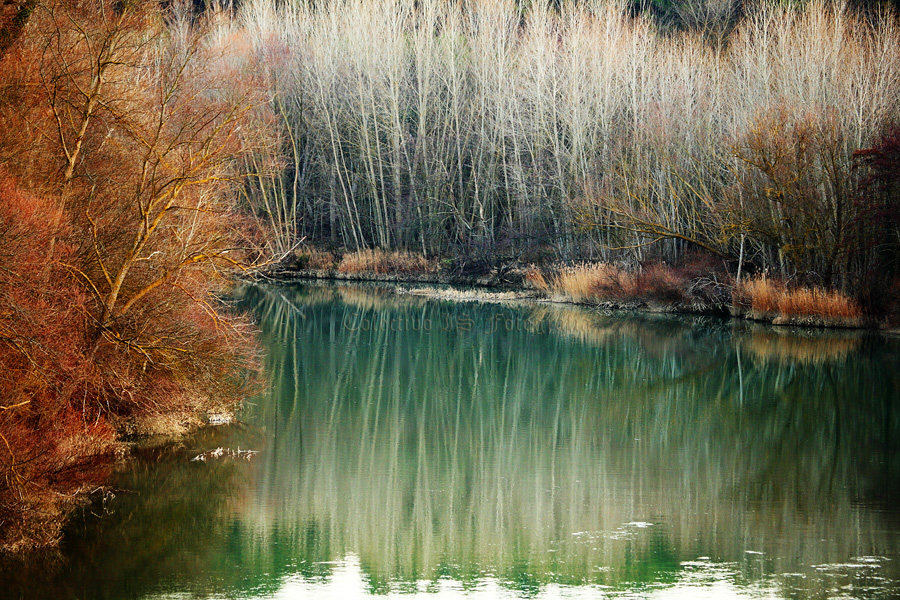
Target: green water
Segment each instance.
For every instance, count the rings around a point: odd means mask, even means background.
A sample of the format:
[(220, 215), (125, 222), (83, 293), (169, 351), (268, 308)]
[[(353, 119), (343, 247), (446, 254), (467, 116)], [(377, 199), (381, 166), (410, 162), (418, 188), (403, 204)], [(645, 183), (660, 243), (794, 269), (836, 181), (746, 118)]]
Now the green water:
[[(116, 475), (117, 494), (89, 508), (70, 526), (61, 556), (38, 567), (6, 568), (0, 580), (2, 598), (358, 598), (372, 595), (472, 598), (896, 598), (900, 589), (900, 341), (855, 333), (793, 331), (716, 319), (602, 314), (571, 306), (442, 302), (363, 286), (310, 285), (291, 287), (246, 286), (237, 292), (241, 305), (258, 317), (272, 391), (248, 404), (236, 425), (211, 428), (180, 444), (149, 449)], [(217, 447), (259, 451), (250, 458), (190, 459)]]

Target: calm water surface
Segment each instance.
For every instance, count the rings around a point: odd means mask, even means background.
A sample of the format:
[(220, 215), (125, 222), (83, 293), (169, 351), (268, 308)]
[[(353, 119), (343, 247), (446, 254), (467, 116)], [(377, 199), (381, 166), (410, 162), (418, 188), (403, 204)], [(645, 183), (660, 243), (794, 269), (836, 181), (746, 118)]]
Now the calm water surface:
[[(291, 287), (249, 286), (238, 291), (241, 303), (259, 318), (272, 390), (245, 407), (240, 424), (213, 428), (177, 445), (149, 449), (116, 475), (119, 491), (75, 520), (64, 541), (63, 556), (44, 564), (5, 568), (0, 577), (0, 596), (15, 598), (356, 598), (378, 596), (456, 598), (900, 598), (900, 341), (858, 334), (793, 331), (707, 318), (605, 315), (571, 306), (453, 303), (389, 293), (378, 287), (323, 284)], [(218, 447), (259, 451), (251, 458), (192, 458)]]

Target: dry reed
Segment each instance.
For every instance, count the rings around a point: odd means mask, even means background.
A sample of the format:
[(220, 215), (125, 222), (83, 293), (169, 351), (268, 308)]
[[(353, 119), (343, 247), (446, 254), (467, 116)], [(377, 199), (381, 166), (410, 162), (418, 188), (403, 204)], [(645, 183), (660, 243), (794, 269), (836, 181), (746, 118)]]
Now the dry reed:
[(604, 263), (582, 263), (584, 264), (563, 267), (554, 276), (552, 286), (554, 293), (568, 298), (575, 302), (584, 302), (627, 299), (631, 296), (633, 279), (620, 268)]
[(294, 260), (297, 267), (302, 269), (321, 270), (329, 270), (334, 268), (337, 263), (337, 259), (331, 252), (314, 248), (304, 249), (295, 253)]
[(817, 287), (800, 287), (792, 288), (785, 283), (765, 276), (761, 276), (743, 282), (739, 289), (735, 289), (734, 300), (736, 305), (747, 307), (754, 315), (774, 317), (781, 322), (796, 320), (804, 321), (810, 318), (823, 324), (859, 324), (863, 314), (858, 303), (838, 290), (828, 290)]
[(819, 288), (801, 288), (787, 292), (780, 300), (778, 307), (780, 312), (785, 315), (812, 316), (817, 316), (854, 319), (862, 316), (862, 312), (857, 303), (838, 290), (827, 290)]
[(342, 273), (350, 274), (373, 273), (381, 275), (388, 274), (427, 274), (437, 272), (437, 265), (423, 256), (407, 252), (396, 251), (388, 252), (378, 249), (374, 250), (363, 250), (345, 254), (338, 265), (337, 270)]
[(579, 303), (617, 302), (636, 303), (680, 303), (688, 297), (687, 282), (678, 272), (662, 264), (649, 265), (635, 272), (631, 272), (621, 267), (607, 263), (583, 263), (552, 268), (546, 274), (533, 266), (526, 274), (526, 279), (534, 288), (551, 297), (557, 297)]

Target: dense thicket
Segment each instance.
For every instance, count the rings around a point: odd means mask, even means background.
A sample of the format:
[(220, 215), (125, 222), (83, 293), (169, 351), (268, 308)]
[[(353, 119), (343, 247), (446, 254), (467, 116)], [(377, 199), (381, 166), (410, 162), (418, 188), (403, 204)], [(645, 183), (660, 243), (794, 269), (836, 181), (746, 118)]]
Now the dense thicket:
[[(221, 33), (239, 37), (261, 59), (279, 134), (248, 160), (255, 175), (242, 190), (258, 216), (270, 224), (273, 245), (286, 250), (300, 237), (355, 248), (405, 248), (428, 254), (620, 259), (675, 258), (697, 245), (743, 266), (845, 286), (860, 276), (875, 250), (853, 235), (871, 197), (857, 184), (867, 165), (854, 166), (854, 152), (874, 146), (900, 111), (900, 37), (893, 14), (873, 8), (864, 15), (841, 3), (742, 3), (740, 11), (718, 10), (714, 1), (680, 5), (712, 11), (679, 28), (664, 27), (644, 12), (633, 16), (622, 2), (531, 3), (527, 9), (512, 0), (454, 3), (437, 1), (353, 0), (324, 3), (276, 3), (260, 0), (243, 2), (236, 19), (221, 21)], [(896, 251), (896, 221), (883, 241)]]
[(127, 420), (158, 418), (171, 428), (203, 411), (223, 410), (240, 397), (250, 356), (239, 323), (227, 316), (215, 294), (220, 270), (244, 261), (238, 245), (252, 229), (234, 208), (234, 176), (248, 140), (239, 135), (254, 104), (252, 78), (234, 68), (199, 24), (190, 25), (181, 10), (163, 11), (149, 3), (95, 2), (39, 2), (0, 62), (0, 401), (0, 546), (52, 543), (59, 531), (64, 501), (96, 486), (113, 450), (117, 427)]

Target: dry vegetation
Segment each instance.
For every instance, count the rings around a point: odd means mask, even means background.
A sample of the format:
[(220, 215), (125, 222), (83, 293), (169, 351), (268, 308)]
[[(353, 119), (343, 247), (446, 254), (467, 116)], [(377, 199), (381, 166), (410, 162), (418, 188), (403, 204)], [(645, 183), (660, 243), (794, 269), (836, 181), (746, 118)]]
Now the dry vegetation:
[(419, 254), (414, 254), (409, 252), (395, 251), (387, 252), (380, 249), (373, 250), (361, 250), (344, 254), (337, 266), (337, 271), (346, 274), (360, 274), (364, 273), (413, 275), (434, 273), (438, 270), (436, 263), (427, 259)]
[[(726, 304), (734, 304), (734, 313), (781, 324), (793, 324), (858, 327), (863, 324), (864, 315), (859, 303), (840, 291), (814, 286), (790, 285), (782, 280), (764, 276), (746, 278), (738, 284), (722, 273), (722, 281), (715, 281), (716, 271), (708, 271), (701, 277), (694, 264), (678, 269), (658, 263), (649, 264), (632, 271), (605, 263), (584, 263), (540, 269), (533, 266), (525, 273), (529, 285), (550, 299), (589, 304), (610, 303), (620, 305), (656, 305), (678, 307), (688, 303), (704, 304), (709, 309), (723, 309)], [(703, 293), (704, 287), (697, 284), (704, 281), (720, 292), (718, 305)]]
[(616, 296), (626, 297), (631, 287), (631, 278), (619, 268), (608, 264), (584, 264), (580, 265), (562, 268), (553, 279), (553, 291), (563, 294), (577, 302), (588, 300), (603, 300), (602, 295), (611, 297)]
[(438, 272), (438, 262), (424, 257), (420, 254), (404, 251), (385, 251), (379, 248), (337, 253), (313, 247), (305, 247), (294, 252), (291, 257), (279, 264), (276, 268), (285, 268), (289, 270), (314, 271), (324, 274), (335, 273), (363, 278), (367, 276), (394, 275), (399, 277), (434, 274)]
[(774, 318), (776, 322), (806, 324), (858, 326), (862, 323), (863, 313), (858, 303), (840, 291), (806, 286), (790, 286), (783, 282), (762, 276), (742, 282), (735, 290), (734, 295), (735, 306), (739, 309), (746, 309), (751, 318)]
[(318, 270), (327, 271), (335, 268), (338, 260), (332, 252), (315, 248), (304, 248), (295, 252), (291, 266), (298, 269), (305, 270)]
[(101, 484), (117, 447), (117, 424), (150, 419), (179, 426), (202, 411), (219, 411), (238, 402), (252, 380), (253, 350), (242, 321), (230, 316), (219, 298), (224, 273), (250, 258), (239, 250), (254, 225), (236, 211), (234, 187), (239, 157), (250, 148), (240, 134), (255, 103), (252, 79), (237, 71), (199, 21), (191, 25), (184, 11), (164, 12), (152, 3), (97, 2), (29, 2), (29, 18), (0, 57), (0, 364), (0, 548), (14, 549), (55, 543), (69, 504)]
[[(610, 264), (678, 263), (697, 248), (727, 261), (733, 275), (763, 272), (821, 287), (864, 290), (866, 310), (884, 313), (888, 294), (876, 282), (899, 275), (900, 185), (893, 174), (900, 158), (900, 136), (891, 124), (900, 121), (900, 34), (895, 15), (886, 10), (862, 13), (839, 1), (735, 3), (719, 0), (667, 4), (665, 20), (648, 12), (632, 14), (616, 0), (520, 5), (511, 0), (403, 3), (394, 0), (276, 3), (248, 0), (232, 18), (220, 18), (218, 35), (260, 59), (259, 78), (271, 95), (264, 121), (272, 135), (245, 159), (252, 175), (241, 191), (259, 221), (266, 224), (271, 248), (290, 249), (297, 239), (356, 250), (412, 251), (490, 269), (516, 260), (574, 263), (583, 259)], [(627, 281), (616, 282), (603, 292), (615, 296), (661, 296), (676, 302), (681, 286), (667, 272), (640, 273), (652, 290), (630, 292)], [(575, 298), (591, 293), (576, 273), (564, 275)]]
[(677, 305), (690, 299), (689, 289), (691, 281), (685, 274), (661, 264), (653, 263), (633, 271), (606, 263), (583, 263), (575, 265), (561, 266), (542, 271), (532, 266), (525, 276), (531, 286), (551, 297), (579, 303), (599, 303), (608, 302), (620, 304), (648, 303)]

